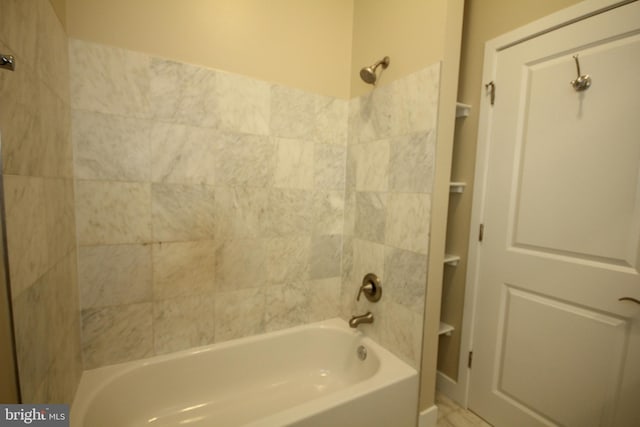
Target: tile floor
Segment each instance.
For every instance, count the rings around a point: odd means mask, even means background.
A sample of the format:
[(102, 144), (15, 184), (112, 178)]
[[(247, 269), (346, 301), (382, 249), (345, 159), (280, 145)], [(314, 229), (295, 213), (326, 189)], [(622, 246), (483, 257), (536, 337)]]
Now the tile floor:
[(452, 400), (441, 394), (437, 394), (436, 399), (436, 404), (438, 408), (438, 416), (437, 427), (491, 427), (491, 425), (486, 422), (472, 412), (461, 407)]

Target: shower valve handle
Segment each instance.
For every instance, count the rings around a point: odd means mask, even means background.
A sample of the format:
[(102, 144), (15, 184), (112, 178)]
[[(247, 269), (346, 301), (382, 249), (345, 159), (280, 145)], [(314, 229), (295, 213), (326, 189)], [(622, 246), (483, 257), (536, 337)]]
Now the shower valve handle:
[(376, 302), (380, 300), (382, 294), (382, 290), (381, 286), (380, 281), (377, 276), (373, 273), (369, 273), (363, 277), (362, 284), (359, 289), (356, 300), (359, 301), (361, 296), (364, 292), (365, 297), (371, 302)]

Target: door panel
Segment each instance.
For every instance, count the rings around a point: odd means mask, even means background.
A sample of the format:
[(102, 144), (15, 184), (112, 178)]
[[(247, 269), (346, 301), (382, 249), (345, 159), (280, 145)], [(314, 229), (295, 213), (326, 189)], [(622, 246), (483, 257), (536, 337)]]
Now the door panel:
[[(595, 426), (636, 427), (640, 425), (637, 395), (640, 389), (640, 306), (617, 300), (624, 295), (640, 298), (640, 59), (640, 2), (635, 2), (559, 28), (498, 52), (495, 57), (494, 74), (498, 94), (490, 118), (483, 208), (484, 240), (479, 250), (478, 283), (473, 343), (474, 364), (470, 379), (469, 407), (497, 427), (556, 426)], [(593, 83), (590, 89), (577, 93), (568, 82), (577, 77), (573, 56), (578, 54), (582, 73), (591, 75)]]
[[(603, 426), (602, 402), (607, 402), (606, 397), (616, 394), (623, 368), (623, 357), (627, 339), (627, 321), (568, 303), (508, 286), (504, 287), (505, 300), (502, 327), (498, 336), (502, 336), (500, 364), (496, 373), (496, 390), (528, 412), (533, 417), (546, 420), (551, 424), (581, 426)], [(553, 393), (538, 393), (538, 389), (553, 390)], [(606, 408), (604, 415), (611, 412), (611, 408)]]
[[(521, 82), (527, 89), (526, 104), (522, 110), (523, 132), (516, 142), (523, 145), (521, 176), (519, 188), (514, 246), (533, 247), (543, 251), (560, 252), (571, 256), (637, 267), (640, 212), (636, 196), (640, 188), (639, 162), (640, 156), (640, 122), (637, 118), (640, 111), (640, 96), (628, 96), (632, 86), (639, 83), (636, 64), (640, 55), (640, 35), (581, 50), (579, 57), (583, 70), (588, 70), (595, 82), (589, 90), (578, 94), (569, 87), (568, 81), (577, 71), (569, 55), (543, 60), (525, 67), (525, 76)], [(627, 100), (623, 109), (611, 101), (620, 99)]]

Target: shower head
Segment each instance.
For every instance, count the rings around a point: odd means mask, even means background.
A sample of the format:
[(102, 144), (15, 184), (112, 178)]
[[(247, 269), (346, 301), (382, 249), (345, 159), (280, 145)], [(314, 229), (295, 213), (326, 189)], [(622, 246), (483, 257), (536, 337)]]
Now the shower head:
[(390, 58), (387, 56), (370, 66), (362, 68), (360, 71), (360, 76), (365, 83), (371, 84), (375, 84), (377, 79), (376, 70), (381, 65), (383, 69), (387, 68), (390, 62)]

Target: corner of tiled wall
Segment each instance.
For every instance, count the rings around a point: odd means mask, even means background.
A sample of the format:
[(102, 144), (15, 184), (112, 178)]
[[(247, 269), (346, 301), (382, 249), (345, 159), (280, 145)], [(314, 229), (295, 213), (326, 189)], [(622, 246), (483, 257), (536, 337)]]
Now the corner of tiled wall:
[[(368, 94), (351, 100), (349, 106), (349, 132), (345, 200), (344, 256), (342, 303), (342, 315), (347, 318), (354, 314), (361, 314), (369, 310), (374, 314), (374, 324), (358, 326), (415, 368), (419, 367), (421, 354), (422, 326), (426, 283), (432, 184), (434, 169), (436, 120), (439, 89), (439, 64), (435, 64), (380, 88), (375, 88)], [(356, 303), (355, 296), (366, 273), (376, 273), (382, 281), (383, 297), (379, 303), (371, 303), (363, 299)]]
[(0, 73), (0, 127), (2, 131), (2, 149), (8, 249), (14, 323), (22, 399), (26, 403), (71, 403), (82, 371), (76, 267), (76, 247), (72, 151), (70, 135), (70, 109), (67, 37), (49, 2), (9, 0), (3, 2), (0, 17), (0, 51), (16, 56), (16, 71)]

